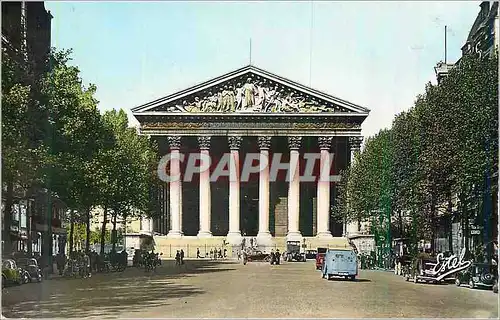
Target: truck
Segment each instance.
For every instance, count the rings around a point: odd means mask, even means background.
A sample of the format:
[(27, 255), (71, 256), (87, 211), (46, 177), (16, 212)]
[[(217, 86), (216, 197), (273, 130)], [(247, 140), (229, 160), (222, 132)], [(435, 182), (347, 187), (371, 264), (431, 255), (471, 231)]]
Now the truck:
[(301, 242), (299, 241), (287, 241), (287, 245), (286, 260), (284, 261), (296, 261), (305, 262), (306, 260), (306, 256), (305, 249), (301, 246)]
[(317, 247), (316, 262), (316, 270), (321, 270), (322, 268), (323, 262), (325, 255), (328, 250), (329, 249), (325, 248), (319, 247), (318, 249)]
[(323, 260), (322, 269), (322, 277), (329, 280), (333, 277), (344, 277), (345, 279), (354, 280), (358, 274), (358, 269), (357, 256), (355, 252), (351, 249), (329, 249), (326, 253)]

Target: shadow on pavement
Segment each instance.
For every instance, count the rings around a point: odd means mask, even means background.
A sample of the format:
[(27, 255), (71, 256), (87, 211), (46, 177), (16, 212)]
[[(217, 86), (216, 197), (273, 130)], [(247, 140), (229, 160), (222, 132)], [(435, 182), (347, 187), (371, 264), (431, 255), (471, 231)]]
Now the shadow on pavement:
[[(236, 270), (228, 267), (233, 263), (227, 262), (203, 261), (186, 261), (185, 265), (177, 266), (171, 261), (162, 261), (162, 265), (154, 272), (147, 273), (142, 269), (132, 267), (121, 273), (96, 274), (91, 279), (61, 279), (46, 281), (40, 284), (27, 284), (5, 293), (2, 298), (3, 312), (5, 317), (39, 317), (48, 318), (97, 316), (102, 318), (107, 317), (118, 317), (120, 313), (139, 311), (149, 307), (155, 307), (179, 303), (188, 303), (181, 298), (185, 298), (206, 292), (196, 287), (172, 283), (172, 279), (212, 272), (220, 272)], [(168, 318), (176, 315), (163, 315)]]
[(350, 280), (342, 278), (335, 278), (333, 277), (328, 280), (330, 281), (347, 282), (370, 282), (372, 281), (368, 279), (358, 278), (354, 279), (356, 280)]

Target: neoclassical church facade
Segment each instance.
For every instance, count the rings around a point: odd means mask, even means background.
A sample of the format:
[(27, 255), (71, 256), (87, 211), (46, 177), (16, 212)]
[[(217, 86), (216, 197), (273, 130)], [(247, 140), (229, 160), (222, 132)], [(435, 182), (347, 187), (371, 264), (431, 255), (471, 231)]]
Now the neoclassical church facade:
[[(308, 241), (312, 243), (332, 243), (345, 236), (346, 228), (342, 222), (330, 218), (330, 212), (335, 205), (336, 181), (327, 181), (318, 178), (323, 171), (335, 177), (350, 164), (353, 153), (359, 150), (362, 139), (360, 126), (369, 114), (368, 109), (291, 81), (253, 66), (248, 66), (132, 109), (133, 116), (140, 122), (140, 133), (155, 139), (159, 147), (159, 157), (167, 157), (165, 171), (172, 176), (180, 176), (179, 180), (162, 182), (158, 187), (156, 198), (158, 202), (159, 218), (153, 222), (155, 241), (166, 249), (186, 246), (239, 245), (244, 237), (253, 237), (258, 244), (264, 246), (281, 246), (288, 240)], [(212, 159), (209, 168), (199, 173), (187, 174), (190, 165), (188, 157), (193, 154)], [(213, 178), (217, 164), (228, 158), (229, 176)], [(256, 163), (260, 169), (245, 173), (246, 168)], [(316, 179), (301, 178), (311, 173)], [(308, 160), (316, 154), (314, 163)]]

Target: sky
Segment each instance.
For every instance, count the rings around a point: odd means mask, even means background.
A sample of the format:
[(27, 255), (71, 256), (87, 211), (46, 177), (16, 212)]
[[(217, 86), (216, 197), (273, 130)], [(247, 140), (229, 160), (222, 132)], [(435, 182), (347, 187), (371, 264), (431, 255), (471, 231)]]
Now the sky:
[(390, 127), (395, 115), (411, 107), (417, 95), (424, 92), (425, 83), (435, 82), (434, 65), (444, 58), (444, 26), (448, 25), (447, 40), (447, 62), (455, 62), (461, 55), (461, 48), (479, 11), (479, 1), (405, 2), (398, 1), (378, 2), (328, 2), (324, 1), (242, 2), (169, 1), (147, 2), (56, 2), (44, 2), (54, 17), (52, 23), (52, 46), (61, 49), (72, 49), (73, 64), (79, 67), (84, 82), (96, 85), (100, 111), (123, 108), (128, 112), (130, 125), (138, 125), (129, 109), (250, 64), (250, 38), (251, 42), (251, 64), (270, 72), (370, 109), (370, 113), (362, 127), (362, 135), (367, 136), (376, 134), (380, 129)]

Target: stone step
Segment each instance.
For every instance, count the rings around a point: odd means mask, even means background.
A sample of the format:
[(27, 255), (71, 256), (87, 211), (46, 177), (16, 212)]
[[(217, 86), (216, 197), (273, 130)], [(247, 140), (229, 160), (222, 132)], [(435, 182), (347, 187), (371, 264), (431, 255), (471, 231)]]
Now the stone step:
[[(237, 252), (242, 248), (238, 247), (233, 247), (228, 244), (224, 245), (225, 237), (198, 238), (196, 237), (186, 236), (179, 239), (170, 239), (165, 236), (154, 236), (155, 246), (155, 251), (162, 253), (164, 258), (168, 258), (175, 257), (176, 251), (182, 249), (185, 253), (185, 257), (196, 258), (197, 248), (202, 256), (208, 255), (211, 250), (227, 249), (227, 257), (236, 257)], [(349, 249), (351, 247), (347, 238), (343, 237), (333, 237), (328, 239), (324, 239), (313, 237), (304, 237), (307, 250), (315, 250), (319, 247)], [(279, 250), (282, 252), (286, 251), (286, 237), (273, 237), (271, 245), (265, 247), (260, 245), (257, 249), (263, 252), (269, 252)]]

